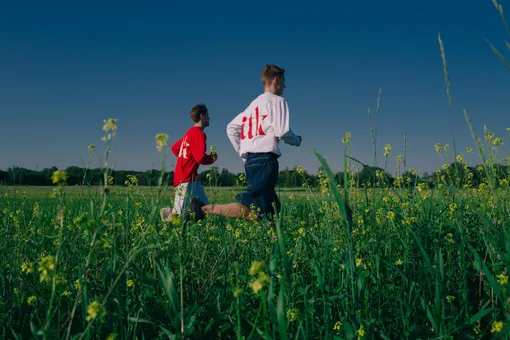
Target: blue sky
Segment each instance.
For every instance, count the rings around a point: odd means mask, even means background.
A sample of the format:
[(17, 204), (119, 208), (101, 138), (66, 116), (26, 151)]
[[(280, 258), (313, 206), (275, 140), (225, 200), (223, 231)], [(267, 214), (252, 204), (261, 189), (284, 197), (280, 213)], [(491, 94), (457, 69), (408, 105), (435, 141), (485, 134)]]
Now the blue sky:
[[(509, 151), (506, 128), (510, 126), (509, 101), (510, 73), (492, 52), (484, 39), (488, 39), (509, 57), (503, 41), (510, 39), (491, 0), (469, 1), (366, 1), (354, 2), (337, 1), (325, 2), (280, 1), (272, 3), (232, 1), (205, 2), (135, 1), (95, 1), (79, 2), (3, 1), (0, 7), (0, 170), (15, 165), (33, 169), (57, 166), (83, 165), (89, 143), (99, 146), (91, 166), (99, 166), (104, 148), (101, 141), (103, 118), (118, 118), (118, 132), (112, 156), (118, 169), (142, 170), (160, 167), (161, 154), (157, 152), (154, 137), (157, 133), (168, 133), (171, 141), (177, 140), (191, 125), (189, 110), (195, 104), (205, 102), (211, 113), (211, 125), (206, 131), (209, 143), (216, 145), (219, 156), (216, 166), (236, 172), (243, 171), (242, 162), (231, 146), (225, 132), (226, 125), (261, 92), (260, 73), (265, 63), (276, 63), (286, 69), (287, 87), (284, 96), (290, 104), (292, 129), (303, 137), (302, 147), (282, 146), (281, 169), (300, 165), (315, 174), (319, 164), (313, 152), (314, 147), (326, 157), (333, 169), (342, 170), (343, 146), (341, 139), (345, 132), (352, 132), (352, 154), (364, 163), (371, 164), (373, 155), (366, 109), (375, 112), (377, 93), (382, 88), (381, 107), (378, 130), (378, 154), (382, 156), (384, 144), (393, 146), (389, 169), (394, 172), (395, 156), (403, 152), (404, 133), (407, 133), (407, 163), (421, 172), (436, 170), (443, 162), (434, 151), (434, 143), (452, 144), (450, 114), (437, 35), (441, 33), (445, 45), (451, 80), (456, 141), (460, 151), (473, 144), (462, 110), (466, 108), (478, 133), (485, 123), (489, 130), (506, 140), (499, 153), (504, 157)], [(473, 155), (465, 159), (475, 165), (479, 158)], [(501, 0), (503, 8), (510, 8), (510, 0)]]

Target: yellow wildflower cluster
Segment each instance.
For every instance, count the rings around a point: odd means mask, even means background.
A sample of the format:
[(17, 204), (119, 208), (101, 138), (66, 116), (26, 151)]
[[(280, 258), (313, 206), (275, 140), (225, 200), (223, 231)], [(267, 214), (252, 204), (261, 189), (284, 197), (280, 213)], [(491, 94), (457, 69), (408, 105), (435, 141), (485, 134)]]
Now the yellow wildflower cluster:
[(40, 260), (39, 265), (38, 271), (40, 272), (40, 282), (47, 281), (48, 281), (52, 278), (50, 276), (50, 272), (55, 269), (55, 261), (53, 256), (47, 256), (43, 258)]
[(63, 183), (67, 180), (67, 176), (65, 172), (66, 171), (58, 170), (52, 173), (51, 179), (53, 184), (62, 183)]
[(500, 333), (504, 326), (504, 323), (500, 321), (494, 321), (491, 328), (491, 333)]
[(503, 139), (499, 137), (496, 138), (490, 142), (492, 144), (497, 146), (503, 144)]
[(246, 185), (247, 181), (246, 177), (244, 173), (241, 173), (236, 180), (236, 184), (239, 186), (242, 186)]
[(264, 262), (262, 261), (253, 261), (250, 269), (249, 272), (250, 275), (257, 275), (257, 279), (251, 282), (250, 286), (255, 294), (259, 294), (257, 293), (266, 286), (269, 282), (269, 277), (265, 274), (263, 270), (264, 268)]
[(27, 303), (28, 305), (32, 305), (33, 303), (37, 301), (37, 297), (33, 295), (27, 298)]
[(158, 151), (160, 151), (161, 152), (168, 143), (168, 139), (169, 139), (168, 135), (163, 133), (160, 133), (155, 136)]
[(360, 337), (364, 337), (365, 335), (365, 331), (363, 325), (360, 325), (360, 326), (357, 332), (359, 336)]
[(504, 274), (501, 274), (497, 275), (497, 280), (500, 285), (505, 286), (508, 284), (508, 276)]
[(22, 272), (26, 272), (27, 274), (32, 273), (33, 273), (34, 269), (34, 264), (33, 262), (27, 263), (29, 262), (26, 262), (22, 264), (21, 268)]
[(104, 124), (103, 129), (105, 132), (113, 131), (117, 130), (117, 126), (116, 125), (117, 119), (114, 119), (110, 118), (106, 120), (104, 120)]
[(351, 134), (350, 132), (346, 132), (343, 138), (342, 139), (342, 143), (345, 144), (349, 143), (351, 139)]
[(287, 311), (287, 316), (290, 322), (293, 322), (298, 318), (299, 314), (299, 310), (295, 308), (294, 308)]
[(90, 303), (87, 308), (87, 314), (86, 320), (89, 321), (96, 319), (98, 316), (102, 317), (106, 315), (106, 311), (103, 305), (98, 302), (99, 301), (95, 301), (91, 303)]
[(390, 144), (386, 144), (384, 148), (384, 156), (386, 157), (391, 153), (392, 147)]

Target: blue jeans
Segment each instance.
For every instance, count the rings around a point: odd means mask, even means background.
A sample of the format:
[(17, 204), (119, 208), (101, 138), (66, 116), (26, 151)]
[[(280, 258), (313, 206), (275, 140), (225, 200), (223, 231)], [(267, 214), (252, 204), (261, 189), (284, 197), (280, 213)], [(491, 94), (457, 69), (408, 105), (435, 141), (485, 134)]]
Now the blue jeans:
[(249, 153), (245, 165), (245, 170), (247, 182), (247, 191), (236, 196), (237, 201), (249, 207), (253, 204), (257, 210), (257, 207), (263, 215), (272, 215), (280, 212), (280, 202), (275, 190), (278, 178), (279, 165), (277, 160), (278, 156), (273, 153)]

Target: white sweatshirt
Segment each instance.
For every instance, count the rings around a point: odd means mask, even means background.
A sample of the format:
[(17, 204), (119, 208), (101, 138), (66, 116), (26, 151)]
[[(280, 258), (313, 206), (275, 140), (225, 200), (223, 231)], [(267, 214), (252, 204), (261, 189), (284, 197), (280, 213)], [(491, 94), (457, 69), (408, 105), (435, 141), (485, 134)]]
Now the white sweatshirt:
[(288, 104), (283, 97), (278, 96), (270, 92), (265, 92), (252, 101), (248, 107), (228, 124), (227, 129), (227, 135), (237, 153), (245, 160), (248, 153), (259, 153), (272, 152), (281, 157), (281, 152), (279, 146), (280, 139), (289, 145), (299, 146), (300, 142), (300, 138), (294, 134), (289, 125), (289, 111)]

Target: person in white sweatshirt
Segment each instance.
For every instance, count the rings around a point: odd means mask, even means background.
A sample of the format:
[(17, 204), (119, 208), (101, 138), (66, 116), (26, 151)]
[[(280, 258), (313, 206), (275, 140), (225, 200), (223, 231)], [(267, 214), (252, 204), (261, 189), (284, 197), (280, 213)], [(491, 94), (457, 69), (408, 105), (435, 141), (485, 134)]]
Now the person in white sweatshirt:
[[(290, 129), (290, 115), (287, 101), (282, 97), (285, 87), (285, 70), (277, 65), (271, 64), (264, 67), (261, 76), (264, 92), (252, 101), (246, 109), (235, 117), (227, 126), (226, 132), (235, 150), (240, 156), (244, 163), (247, 182), (247, 191), (237, 195), (235, 203), (212, 205), (203, 205), (198, 201), (192, 202), (190, 207), (194, 212), (197, 219), (203, 218), (207, 213), (235, 218), (242, 217), (254, 220), (258, 220), (263, 216), (273, 215), (280, 212), (280, 202), (275, 190), (277, 184), (279, 168), (278, 159), (281, 155), (280, 141), (295, 146), (299, 146), (303, 140)], [(254, 213), (250, 213), (254, 207)]]

